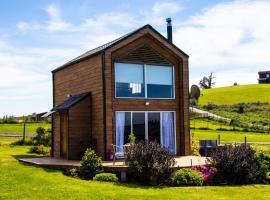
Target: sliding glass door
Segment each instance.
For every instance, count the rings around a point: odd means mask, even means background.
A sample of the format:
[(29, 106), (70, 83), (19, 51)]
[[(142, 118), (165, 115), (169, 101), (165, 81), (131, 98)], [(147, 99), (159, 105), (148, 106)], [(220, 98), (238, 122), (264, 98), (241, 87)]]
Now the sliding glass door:
[(123, 148), (121, 147), (126, 143), (128, 143), (128, 135), (132, 132), (135, 136), (137, 142), (146, 140), (159, 142), (161, 145), (169, 149), (172, 153), (176, 153), (175, 128), (175, 112), (171, 111), (161, 111), (163, 112), (153, 111), (144, 112), (142, 111), (116, 111), (116, 143), (117, 149), (116, 147), (117, 152), (121, 152)]

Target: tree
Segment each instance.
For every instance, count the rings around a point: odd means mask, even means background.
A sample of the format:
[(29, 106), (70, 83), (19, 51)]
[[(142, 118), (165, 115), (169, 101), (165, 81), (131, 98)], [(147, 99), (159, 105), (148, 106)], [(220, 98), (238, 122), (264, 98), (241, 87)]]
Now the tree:
[(212, 88), (215, 84), (215, 82), (213, 82), (213, 79), (216, 77), (213, 77), (213, 72), (211, 72), (210, 76), (206, 77), (205, 75), (199, 82), (199, 84), (202, 89), (208, 89)]

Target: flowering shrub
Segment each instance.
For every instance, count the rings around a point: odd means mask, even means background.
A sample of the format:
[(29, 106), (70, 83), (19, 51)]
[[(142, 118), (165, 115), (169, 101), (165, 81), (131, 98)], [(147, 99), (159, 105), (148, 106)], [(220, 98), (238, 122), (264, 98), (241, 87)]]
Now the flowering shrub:
[(206, 164), (205, 165), (197, 166), (192, 168), (192, 169), (201, 174), (204, 180), (204, 183), (207, 185), (212, 185), (213, 183), (214, 175), (216, 174), (217, 170), (216, 168), (210, 165)]

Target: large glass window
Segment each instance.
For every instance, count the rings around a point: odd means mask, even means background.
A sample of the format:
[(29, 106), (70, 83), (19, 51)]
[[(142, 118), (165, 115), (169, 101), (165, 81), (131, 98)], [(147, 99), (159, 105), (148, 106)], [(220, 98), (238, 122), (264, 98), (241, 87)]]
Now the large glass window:
[(164, 66), (157, 66), (147, 65), (146, 68), (147, 91), (147, 97), (150, 98), (173, 98), (173, 69), (172, 67)]
[(145, 97), (145, 91), (144, 86), (145, 88), (144, 79), (144, 70), (143, 65), (135, 64), (130, 64), (116, 63), (115, 66), (115, 71), (116, 91), (116, 96), (119, 97)]
[(136, 136), (136, 142), (143, 141), (147, 139), (150, 141), (154, 141), (160, 142), (161, 145), (169, 149), (172, 153), (176, 153), (175, 132), (175, 119), (174, 112), (164, 112), (166, 111), (158, 112), (142, 112), (144, 111), (136, 112), (129, 111), (127, 112), (120, 111), (116, 113), (116, 143), (117, 149), (116, 147), (117, 152), (123, 152), (123, 145), (129, 142), (128, 137), (131, 132)]
[(116, 97), (133, 98), (174, 98), (174, 71), (172, 66), (160, 66), (137, 64), (115, 63), (115, 77)]

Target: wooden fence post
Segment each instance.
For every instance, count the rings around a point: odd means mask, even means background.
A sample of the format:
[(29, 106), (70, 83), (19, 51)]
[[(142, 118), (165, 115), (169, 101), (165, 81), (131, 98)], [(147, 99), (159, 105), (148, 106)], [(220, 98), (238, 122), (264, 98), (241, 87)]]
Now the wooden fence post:
[(25, 130), (26, 126), (25, 128), (26, 124), (24, 122), (23, 129), (23, 145), (25, 142)]

